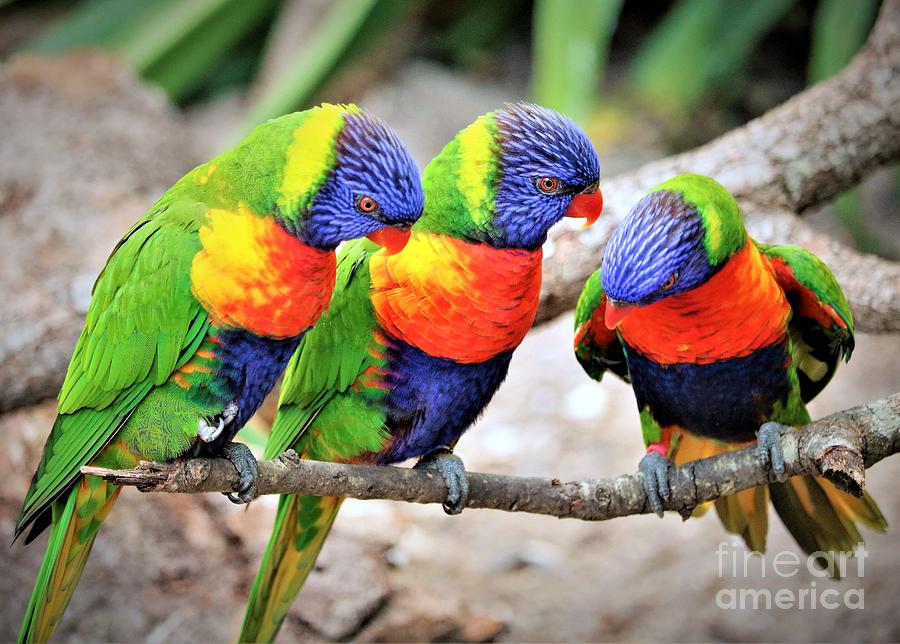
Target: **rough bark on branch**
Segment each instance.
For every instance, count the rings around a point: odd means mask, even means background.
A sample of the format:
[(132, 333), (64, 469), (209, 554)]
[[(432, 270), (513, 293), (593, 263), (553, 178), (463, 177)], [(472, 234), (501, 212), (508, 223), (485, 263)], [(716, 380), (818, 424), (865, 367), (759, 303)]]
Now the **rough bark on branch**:
[(785, 213), (799, 213), (822, 204), (855, 185), (876, 168), (900, 159), (900, 0), (886, 0), (866, 46), (840, 74), (814, 86), (758, 118), (694, 150), (647, 164), (632, 172), (600, 182), (605, 201), (604, 214), (589, 231), (556, 231), (546, 255), (541, 309), (537, 321), (547, 320), (573, 308), (585, 280), (599, 266), (605, 244), (616, 225), (648, 190), (673, 175), (690, 172), (708, 175), (717, 179), (736, 196), (745, 212), (755, 214), (750, 231), (759, 241), (800, 244), (822, 253), (842, 284), (856, 316), (859, 331), (900, 333), (900, 265), (862, 254), (817, 235), (799, 221), (786, 222)]
[[(787, 475), (809, 474), (825, 476), (850, 493), (861, 495), (865, 485), (865, 469), (900, 450), (900, 392), (887, 398), (830, 415), (782, 437)], [(558, 479), (531, 478), (469, 473), (470, 491), (467, 507), (531, 513), (587, 520), (605, 520), (623, 516), (650, 512), (640, 474), (623, 475), (616, 478), (565, 482)], [(425, 470), (363, 465), (349, 465), (301, 460), (291, 451), (277, 459), (259, 463), (259, 490), (261, 494), (298, 493), (366, 499), (385, 499), (418, 503), (442, 503), (447, 490), (439, 474)], [(775, 480), (769, 469), (762, 464), (753, 447), (689, 463), (673, 470), (670, 476), (672, 493), (665, 507), (686, 516), (698, 504)], [(133, 485), (144, 491), (189, 493), (230, 491), (239, 478), (232, 464), (225, 459), (194, 459), (165, 464), (145, 463), (133, 470), (112, 470), (84, 466), (81, 471), (121, 485)]]

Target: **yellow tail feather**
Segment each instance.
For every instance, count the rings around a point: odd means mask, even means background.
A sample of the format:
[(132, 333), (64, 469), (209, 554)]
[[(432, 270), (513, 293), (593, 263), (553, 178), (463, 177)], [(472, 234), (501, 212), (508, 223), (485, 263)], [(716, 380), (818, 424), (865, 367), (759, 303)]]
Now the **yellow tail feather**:
[(867, 491), (862, 498), (858, 498), (841, 491), (829, 481), (824, 479), (817, 479), (831, 503), (841, 511), (839, 513), (853, 521), (861, 524), (874, 531), (883, 533), (887, 530), (888, 524), (874, 500)]
[(334, 497), (292, 496), (281, 496), (274, 528), (250, 596), (239, 641), (244, 642), (270, 642), (274, 640), (288, 611), (312, 569), (338, 512), (343, 499)]
[(733, 495), (716, 500), (715, 505), (719, 517), (725, 529), (729, 532), (740, 535), (751, 550), (761, 553), (765, 551), (768, 526), (767, 508), (769, 499), (768, 489), (764, 486), (745, 490)]
[(121, 489), (95, 477), (82, 477), (75, 487), (52, 507), (53, 516), (47, 548), (23, 622), (18, 642), (47, 642), (52, 635), (60, 621), (81, 576), (98, 530), (111, 509)]
[[(728, 451), (726, 446), (715, 441), (704, 439), (679, 431), (673, 442), (674, 446), (671, 455), (676, 465), (681, 465), (688, 462), (714, 456)], [(713, 502), (699, 504), (692, 512), (692, 516), (697, 517), (703, 516), (715, 504)]]

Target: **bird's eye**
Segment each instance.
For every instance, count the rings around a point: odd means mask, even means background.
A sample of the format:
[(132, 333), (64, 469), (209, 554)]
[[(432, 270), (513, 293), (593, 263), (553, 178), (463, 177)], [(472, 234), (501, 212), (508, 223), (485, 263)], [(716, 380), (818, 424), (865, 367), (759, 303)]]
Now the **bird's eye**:
[(560, 180), (555, 177), (541, 177), (536, 180), (536, 186), (539, 191), (545, 194), (554, 194), (559, 191), (560, 185)]
[(677, 281), (678, 273), (676, 272), (667, 278), (665, 282), (661, 285), (660, 290), (665, 291), (670, 289), (674, 286)]
[(370, 214), (375, 212), (378, 210), (379, 206), (378, 202), (371, 197), (367, 196), (357, 198), (356, 207), (358, 211), (364, 214)]

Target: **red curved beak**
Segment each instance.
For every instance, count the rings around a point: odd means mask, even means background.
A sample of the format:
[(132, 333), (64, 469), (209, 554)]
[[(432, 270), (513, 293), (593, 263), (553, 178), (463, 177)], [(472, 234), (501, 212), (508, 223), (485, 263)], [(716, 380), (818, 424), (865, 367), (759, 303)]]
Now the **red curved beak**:
[(404, 248), (409, 240), (411, 233), (410, 228), (400, 228), (392, 226), (386, 226), (366, 236), (368, 239), (381, 246), (386, 250), (386, 254), (391, 255), (398, 253)]
[(601, 213), (603, 205), (603, 199), (602, 194), (598, 187), (596, 186), (575, 196), (570, 204), (565, 215), (566, 217), (575, 218), (582, 218), (586, 220), (583, 228), (588, 228), (598, 219)]
[(629, 315), (637, 308), (636, 305), (620, 303), (613, 304), (611, 300), (607, 299), (604, 318), (605, 324), (609, 330), (613, 330)]

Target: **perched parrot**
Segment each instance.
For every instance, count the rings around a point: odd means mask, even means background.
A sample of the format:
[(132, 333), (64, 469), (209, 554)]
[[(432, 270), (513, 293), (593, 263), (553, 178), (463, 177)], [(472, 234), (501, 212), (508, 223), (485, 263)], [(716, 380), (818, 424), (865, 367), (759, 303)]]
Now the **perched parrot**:
[[(457, 514), (464, 506), (467, 492), (466, 471), (451, 450), (463, 432), (475, 421), (506, 376), (511, 356), (533, 323), (541, 284), (542, 245), (551, 226), (564, 216), (583, 217), (591, 224), (602, 208), (598, 158), (588, 138), (574, 123), (553, 111), (530, 104), (516, 104), (480, 117), (456, 136), (424, 170), (425, 210), (403, 252), (389, 256), (364, 241), (350, 245), (340, 255), (336, 290), (327, 315), (304, 339), (288, 368), (266, 454), (269, 459), (292, 447), (304, 458), (328, 461), (387, 464), (420, 457), (418, 466), (438, 469), (448, 485), (446, 511)], [(288, 495), (280, 498), (274, 529), (251, 593), (240, 641), (272, 641), (315, 562), (343, 499)]]
[(77, 584), (97, 532), (120, 491), (115, 485), (78, 473), (85, 464), (114, 468), (133, 468), (139, 460), (166, 461), (190, 452), (228, 456), (242, 476), (232, 501), (247, 502), (255, 496), (256, 462), (245, 446), (229, 442), (275, 384), (302, 337), (328, 306), (335, 280), (337, 244), (365, 235), (395, 251), (409, 238), (409, 227), (421, 214), (424, 198), (415, 164), (392, 130), (352, 105), (327, 105), (265, 122), (235, 148), (198, 167), (179, 180), (117, 244), (96, 283), (86, 321), (58, 397), (58, 414), (16, 524), (16, 537), (30, 527), (28, 542), (50, 525), (50, 538), (20, 633), (20, 641), (47, 641), (59, 622)]
[[(827, 385), (842, 358), (849, 359), (854, 344), (852, 315), (841, 289), (825, 263), (800, 247), (761, 244), (748, 237), (738, 204), (722, 186), (708, 177), (682, 174), (663, 183), (638, 202), (610, 240), (600, 269), (589, 278), (576, 309), (575, 355), (587, 373), (598, 381), (607, 370), (632, 383), (647, 451), (639, 466), (652, 509), (662, 517), (662, 499), (669, 495), (668, 472), (673, 463), (681, 463), (740, 448), (757, 439), (761, 455), (778, 475), (785, 471), (779, 438), (788, 425), (799, 426), (811, 421), (805, 405)], [(765, 550), (768, 500), (806, 553), (848, 551), (862, 541), (856, 523), (884, 532), (887, 524), (871, 497), (851, 497), (820, 477), (798, 476), (769, 486), (751, 489), (717, 500), (714, 505), (726, 530), (741, 535), (749, 548), (761, 552)]]

